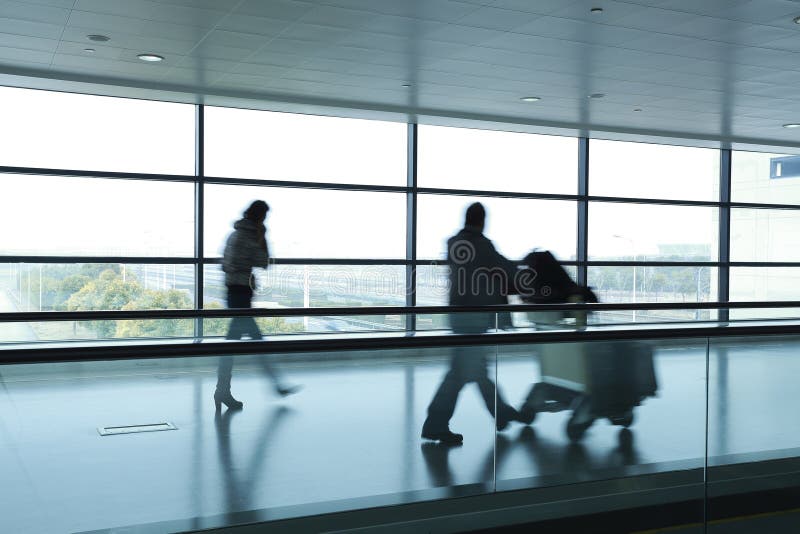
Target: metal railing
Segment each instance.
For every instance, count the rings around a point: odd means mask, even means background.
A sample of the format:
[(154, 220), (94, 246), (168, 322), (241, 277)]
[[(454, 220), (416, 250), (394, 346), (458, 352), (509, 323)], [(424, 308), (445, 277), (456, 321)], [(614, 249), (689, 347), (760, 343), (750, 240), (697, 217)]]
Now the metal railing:
[[(604, 326), (555, 330), (501, 330), (482, 333), (454, 333), (446, 330), (355, 333), (318, 333), (279, 335), (256, 341), (232, 341), (219, 338), (193, 338), (130, 340), (98, 340), (83, 344), (72, 343), (11, 345), (0, 350), (0, 364), (24, 364), (98, 360), (122, 360), (179, 357), (208, 357), (226, 354), (246, 354), (388, 350), (420, 348), (439, 348), (470, 345), (503, 345), (572, 342), (687, 339), (732, 337), (747, 338), (768, 335), (800, 335), (800, 317), (796, 319), (765, 320), (760, 324), (751, 322), (706, 321), (635, 325)], [(515, 311), (668, 309), (760, 309), (800, 307), (800, 301), (778, 303), (772, 302), (685, 304), (675, 303), (629, 304), (513, 305), (461, 307), (409, 307), (285, 309), (189, 310), (161, 310), (150, 312), (79, 312), (11, 313), (0, 314), (0, 321), (42, 320), (42, 316), (49, 316), (49, 320), (104, 319), (179, 318), (256, 316), (339, 315), (366, 315), (380, 313), (400, 314), (465, 313), (489, 313)]]

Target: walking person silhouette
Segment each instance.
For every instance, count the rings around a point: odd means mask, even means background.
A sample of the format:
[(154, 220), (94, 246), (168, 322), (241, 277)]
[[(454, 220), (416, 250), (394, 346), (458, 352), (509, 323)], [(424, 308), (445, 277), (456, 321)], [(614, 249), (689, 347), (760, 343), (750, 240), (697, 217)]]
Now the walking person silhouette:
[[(449, 305), (455, 306), (507, 304), (507, 294), (514, 281), (516, 265), (498, 252), (490, 240), (483, 235), (486, 213), (482, 203), (473, 203), (467, 208), (464, 228), (447, 241), (447, 261), (449, 268), (450, 284)], [(450, 368), (434, 396), (428, 408), (428, 414), (422, 429), (422, 438), (449, 444), (461, 444), (464, 436), (449, 430), (449, 421), (453, 414), (460, 391), (468, 382), (475, 382), (490, 414), (496, 417), (497, 430), (504, 430), (512, 420), (519, 420), (520, 416), (517, 410), (505, 402), (487, 372), (487, 356), (492, 350), (486, 346), (468, 346), (454, 348), (450, 363)], [(495, 313), (484, 312), (480, 313), (451, 313), (449, 317), (452, 330), (456, 333), (482, 333), (495, 326)]]
[[(242, 218), (234, 223), (234, 230), (227, 239), (223, 257), (223, 268), (227, 293), (227, 308), (251, 308), (254, 284), (253, 267), (260, 267), (266, 269), (270, 260), (266, 238), (266, 228), (264, 224), (269, 207), (265, 201), (255, 200), (244, 212)], [(222, 356), (218, 365), (218, 377), (214, 398), (216, 409), (220, 410), (223, 403), (230, 409), (242, 409), (243, 403), (232, 396), (231, 385), (233, 362), (233, 356)], [(262, 340), (263, 336), (254, 317), (233, 317), (225, 339), (238, 340), (247, 335), (253, 340)], [(258, 358), (265, 373), (270, 379), (278, 395), (285, 396), (299, 391), (299, 386), (285, 386), (266, 355)]]

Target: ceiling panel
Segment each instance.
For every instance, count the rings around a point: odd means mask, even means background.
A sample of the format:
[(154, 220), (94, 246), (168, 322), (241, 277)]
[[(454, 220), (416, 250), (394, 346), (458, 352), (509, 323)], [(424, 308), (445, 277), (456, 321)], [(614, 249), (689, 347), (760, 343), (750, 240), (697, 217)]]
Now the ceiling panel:
[(0, 0), (0, 14), (5, 18), (60, 25), (64, 25), (69, 15), (69, 9), (61, 7), (39, 4), (33, 4), (24, 2), (7, 0)]
[[(99, 92), (141, 94), (135, 86), (161, 87), (174, 98), (192, 101), (200, 95), (242, 105), (241, 94), (251, 96), (248, 107), (281, 107), (279, 100), (329, 106), (338, 101), (345, 107), (456, 117), (483, 117), (488, 121), (539, 124), (543, 128), (636, 130), (675, 136), (749, 139), (800, 146), (800, 131), (782, 129), (783, 123), (800, 122), (800, 26), (791, 20), (800, 14), (800, 1), (779, 0), (0, 0), (0, 83), (53, 87), (52, 79), (105, 83), (114, 79), (121, 89), (97, 85)], [(136, 58), (145, 51), (166, 57), (163, 63), (145, 64)], [(91, 42), (87, 34), (109, 35), (109, 42)], [(519, 101), (522, 96), (539, 96), (542, 100), (533, 104)], [(591, 93), (605, 93), (604, 99), (588, 99)], [(356, 110), (341, 109), (342, 114), (362, 114)], [(591, 13), (592, 7), (603, 7), (603, 13)], [(19, 79), (20, 68), (30, 76)]]

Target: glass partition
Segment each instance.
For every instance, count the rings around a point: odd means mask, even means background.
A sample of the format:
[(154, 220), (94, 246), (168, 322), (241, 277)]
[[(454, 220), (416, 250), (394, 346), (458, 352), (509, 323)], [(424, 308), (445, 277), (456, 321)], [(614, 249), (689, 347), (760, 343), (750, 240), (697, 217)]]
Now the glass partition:
[(800, 339), (796, 336), (760, 336), (756, 338), (719, 338), (710, 340), (708, 415), (708, 520), (717, 523), (730, 523), (732, 518), (754, 521), (765, 500), (771, 504), (768, 524), (750, 525), (751, 529), (761, 530), (765, 527), (771, 532), (788, 534), (797, 527), (796, 515), (792, 515), (800, 485), (795, 474), (800, 463), (800, 429), (792, 412), (800, 399), (796, 378), (800, 372)]
[[(575, 498), (596, 496), (612, 485), (627, 507), (682, 502), (692, 502), (693, 521), (702, 521), (705, 450), (705, 396), (707, 345), (705, 340), (671, 339), (640, 341), (598, 341), (574, 343), (548, 343), (498, 346), (497, 381), (503, 391), (498, 390), (498, 405), (504, 397), (517, 408), (522, 423), (497, 433), (496, 476), (497, 491), (569, 486)], [(642, 493), (657, 492), (661, 496), (647, 503)]]

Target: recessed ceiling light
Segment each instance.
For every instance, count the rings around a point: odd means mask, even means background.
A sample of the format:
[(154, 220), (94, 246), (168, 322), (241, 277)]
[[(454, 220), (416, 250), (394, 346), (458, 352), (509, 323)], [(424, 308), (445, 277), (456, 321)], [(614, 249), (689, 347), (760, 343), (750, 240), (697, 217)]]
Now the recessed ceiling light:
[(89, 40), (97, 42), (106, 42), (110, 40), (109, 36), (98, 34), (90, 34), (86, 36)]
[(794, 23), (800, 25), (800, 16), (798, 16), (793, 19), (793, 21)]
[(605, 94), (603, 93), (593, 93), (588, 96), (588, 98), (595, 99), (597, 99), (605, 97)]
[(160, 62), (164, 60), (164, 57), (156, 54), (144, 53), (137, 56), (140, 60), (147, 62)]
[(411, 84), (402, 84), (402, 87), (405, 88), (410, 88), (411, 86)]
[(644, 111), (640, 108), (635, 108), (634, 107), (633, 112), (641, 112)]
[(789, 123), (782, 126), (785, 128), (789, 128), (791, 129), (796, 128), (800, 128), (800, 123)]
[(519, 100), (521, 100), (525, 102), (537, 102), (541, 100), (541, 98), (540, 97), (530, 96), (526, 96), (528, 97), (523, 97)]
[(595, 15), (603, 13), (603, 8), (597, 7), (593, 7), (595, 8), (591, 8), (590, 13), (595, 14)]
[(93, 54), (95, 53), (95, 49), (91, 48), (85, 48), (83, 51), (88, 54)]

